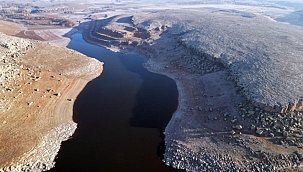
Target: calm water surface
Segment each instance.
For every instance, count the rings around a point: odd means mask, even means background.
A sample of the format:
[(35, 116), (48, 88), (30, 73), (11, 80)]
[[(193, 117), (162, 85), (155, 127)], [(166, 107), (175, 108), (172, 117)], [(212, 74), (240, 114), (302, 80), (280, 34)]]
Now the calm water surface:
[(56, 166), (52, 171), (125, 171), (133, 172), (140, 171), (144, 172), (177, 171), (162, 164), (163, 144), (163, 131), (177, 107), (178, 94), (176, 85), (173, 80), (167, 77), (149, 72), (142, 67), (143, 58), (135, 55), (124, 55), (119, 53), (115, 53), (100, 47), (89, 44), (82, 40), (82, 34), (75, 34), (68, 47), (87, 55), (96, 58), (105, 63), (102, 75), (89, 83), (80, 94), (76, 100), (74, 106), (74, 121), (78, 124), (78, 128), (72, 139), (65, 142), (64, 141), (56, 161)]

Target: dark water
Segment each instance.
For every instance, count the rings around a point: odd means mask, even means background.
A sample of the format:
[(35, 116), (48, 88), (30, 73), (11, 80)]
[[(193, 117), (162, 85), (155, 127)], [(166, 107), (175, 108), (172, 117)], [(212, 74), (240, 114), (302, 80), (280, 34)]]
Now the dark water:
[(100, 47), (89, 44), (83, 41), (81, 34), (75, 34), (68, 47), (105, 62), (104, 70), (101, 76), (90, 82), (80, 94), (76, 100), (74, 106), (74, 121), (78, 124), (78, 128), (72, 139), (65, 142), (64, 141), (56, 161), (56, 167), (50, 171), (107, 171), (151, 172), (170, 171), (177, 171), (162, 164), (162, 156), (164, 149), (162, 132), (176, 109), (178, 94), (176, 85), (173, 80), (161, 75), (151, 73), (142, 67), (143, 58), (135, 55), (124, 55), (119, 53), (115, 53)]

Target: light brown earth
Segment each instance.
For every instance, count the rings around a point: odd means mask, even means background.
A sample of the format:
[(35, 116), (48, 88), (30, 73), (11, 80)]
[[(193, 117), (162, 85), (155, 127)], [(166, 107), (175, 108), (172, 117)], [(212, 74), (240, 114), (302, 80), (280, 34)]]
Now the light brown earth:
[(0, 21), (0, 32), (4, 33), (8, 35), (14, 35), (21, 31), (26, 29), (26, 28), (19, 24), (12, 22), (1, 20)]
[[(72, 111), (74, 102), (80, 92), (89, 81), (100, 75), (103, 69), (102, 63), (94, 59), (89, 58), (77, 52), (58, 46), (44, 42), (33, 41), (32, 47), (24, 53), (20, 53), (9, 63), (16, 63), (15, 67), (16, 75), (13, 71), (11, 79), (5, 79), (1, 82), (0, 93), (1, 104), (0, 115), (0, 171), (38, 171), (50, 169), (54, 164), (54, 159), (60, 147), (61, 142), (68, 139), (72, 135), (76, 128), (76, 124), (72, 120)], [(6, 37), (7, 41), (13, 37)]]
[(18, 32), (19, 33), (17, 33), (13, 35), (22, 38), (24, 38), (36, 40), (45, 41), (59, 45), (64, 46), (65, 46), (69, 43), (70, 39), (66, 37), (63, 37), (64, 34), (69, 32), (73, 29), (69, 28), (63, 28), (53, 27), (39, 26), (41, 27), (37, 27), (33, 28), (34, 27), (27, 28)]

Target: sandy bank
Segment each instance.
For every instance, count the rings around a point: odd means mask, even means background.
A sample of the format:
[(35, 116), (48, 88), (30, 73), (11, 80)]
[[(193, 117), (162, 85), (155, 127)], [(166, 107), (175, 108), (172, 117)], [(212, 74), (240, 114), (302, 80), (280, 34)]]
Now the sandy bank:
[[(1, 74), (4, 78), (2, 82), (0, 95), (1, 99), (1, 111), (0, 124), (1, 138), (0, 142), (1, 146), (0, 151), (0, 171), (38, 171), (47, 170), (54, 166), (54, 159), (60, 147), (61, 142), (68, 139), (74, 133), (76, 126), (72, 119), (72, 110), (74, 102), (77, 96), (89, 81), (100, 75), (103, 69), (102, 63), (94, 59), (89, 58), (77, 52), (58, 46), (52, 44), (34, 41), (29, 41), (22, 42), (23, 39), (2, 35), (0, 36), (8, 42), (0, 49), (6, 54), (5, 61), (0, 64), (4, 66), (12, 64), (9, 71), (1, 70)], [(14, 47), (28, 42), (27, 48), (20, 50)], [(5, 50), (10, 48), (10, 52)]]

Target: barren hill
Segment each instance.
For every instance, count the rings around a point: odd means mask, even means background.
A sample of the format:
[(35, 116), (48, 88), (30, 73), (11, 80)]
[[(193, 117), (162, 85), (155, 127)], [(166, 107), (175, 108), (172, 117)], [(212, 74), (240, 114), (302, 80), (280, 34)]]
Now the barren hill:
[(103, 63), (66, 48), (43, 42), (28, 40), (5, 35), (0, 33), (0, 83), (1, 81), (0, 93), (0, 171), (22, 171), (49, 170), (54, 164), (54, 159), (60, 147), (61, 142), (69, 138), (73, 133), (76, 128), (76, 124), (72, 121), (72, 115), (73, 103), (79, 93), (89, 81), (98, 76), (102, 71), (103, 67)]
[(179, 106), (165, 130), (165, 139), (166, 149), (164, 157), (165, 163), (175, 168), (193, 171), (268, 171), (300, 169), (303, 162), (303, 118), (301, 97), (303, 93), (302, 87), (303, 83), (302, 76), (303, 35), (302, 28), (276, 22), (260, 14), (244, 11), (209, 8), (193, 9), (144, 11), (139, 14), (120, 15), (112, 16), (105, 19), (80, 24), (79, 29), (83, 28), (83, 34), (86, 40), (92, 43), (106, 47), (112, 50), (127, 53), (137, 53), (147, 57), (147, 62), (144, 66), (151, 71), (167, 75), (176, 81), (179, 92)]
[[(111, 18), (95, 22), (94, 30), (91, 33), (91, 37), (101, 44), (108, 46), (128, 45), (129, 44), (134, 45), (148, 43), (156, 45), (151, 41), (160, 42), (164, 36), (163, 32), (166, 31), (175, 36), (178, 42), (207, 58), (212, 61), (216, 61), (227, 67), (231, 72), (238, 86), (249, 100), (257, 106), (272, 112), (285, 112), (303, 109), (303, 100), (302, 102), (303, 90), (298, 86), (303, 84), (301, 71), (303, 70), (302, 61), (303, 32), (301, 28), (275, 22), (269, 20), (263, 16), (233, 10), (205, 9), (200, 11), (196, 10), (179, 11), (169, 10), (145, 15), (143, 14), (132, 17), (133, 23), (125, 23), (117, 21), (119, 19)], [(186, 60), (192, 60), (190, 56)], [(198, 20), (195, 16), (200, 16)]]

